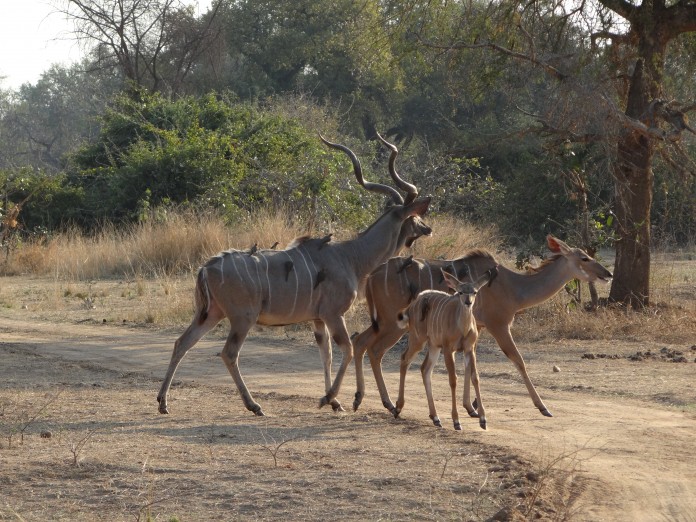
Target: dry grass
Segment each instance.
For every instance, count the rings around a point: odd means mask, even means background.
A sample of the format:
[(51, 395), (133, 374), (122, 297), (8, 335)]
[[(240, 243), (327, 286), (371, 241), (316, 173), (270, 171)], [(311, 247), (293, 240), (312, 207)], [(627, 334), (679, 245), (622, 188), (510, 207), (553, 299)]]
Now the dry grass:
[[(113, 226), (104, 227), (97, 235), (86, 236), (74, 231), (58, 235), (47, 241), (25, 244), (15, 251), (3, 267), (6, 275), (22, 274), (51, 279), (38, 294), (23, 296), (10, 290), (9, 279), (0, 292), (0, 304), (6, 308), (32, 307), (49, 315), (66, 317), (93, 307), (107, 311), (101, 319), (106, 322), (142, 323), (172, 326), (184, 325), (190, 318), (192, 311), (193, 272), (210, 256), (229, 248), (245, 249), (255, 244), (265, 249), (278, 242), (281, 247), (306, 231), (282, 210), (263, 210), (230, 228), (214, 215), (175, 212), (120, 229)], [(562, 291), (551, 300), (520, 315), (513, 329), (516, 340), (529, 342), (552, 338), (566, 338), (592, 340), (620, 337), (627, 339), (659, 339), (669, 343), (685, 342), (696, 337), (696, 311), (694, 255), (687, 252), (678, 255), (658, 254), (654, 256), (651, 291), (655, 305), (640, 313), (616, 308), (603, 308), (594, 312), (587, 312), (572, 303), (572, 296)], [(434, 231), (433, 238), (424, 238), (415, 243), (411, 253), (419, 257), (456, 258), (472, 248), (484, 248), (496, 255), (507, 266), (512, 267), (514, 256), (504, 251), (501, 237), (493, 227), (479, 227), (450, 216), (441, 215), (427, 218)], [(365, 310), (360, 301), (346, 317), (352, 332), (367, 327)], [(347, 239), (355, 233), (336, 232), (336, 239)], [(599, 286), (600, 297), (606, 297), (609, 286)], [(612, 258), (606, 252), (602, 261), (611, 268)], [(289, 330), (305, 330), (304, 325)]]
[(433, 236), (429, 238), (423, 238), (414, 244), (412, 253), (417, 257), (451, 259), (459, 257), (466, 251), (478, 248), (487, 250), (504, 260), (502, 237), (494, 227), (474, 225), (461, 219), (448, 215), (437, 215), (426, 220), (433, 230)]
[(219, 217), (212, 214), (196, 214), (190, 211), (171, 212), (164, 215), (160, 214), (145, 222), (120, 228), (110, 225), (104, 226), (99, 232), (89, 236), (73, 230), (53, 236), (49, 239), (22, 244), (0, 268), (5, 275), (51, 275), (57, 279), (80, 281), (114, 277), (143, 277), (154, 278), (189, 272), (196, 269), (204, 260), (222, 250), (232, 248), (247, 248), (256, 243), (263, 247), (269, 247), (276, 241), (285, 244), (301, 233), (301, 229), (290, 222), (282, 211), (264, 210), (233, 227), (227, 227)]

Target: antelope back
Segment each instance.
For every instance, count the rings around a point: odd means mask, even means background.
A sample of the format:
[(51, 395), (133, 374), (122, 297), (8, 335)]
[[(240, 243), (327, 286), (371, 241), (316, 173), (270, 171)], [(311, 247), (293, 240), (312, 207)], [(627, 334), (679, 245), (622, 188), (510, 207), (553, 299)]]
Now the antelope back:
[(346, 311), (353, 299), (357, 280), (354, 274), (352, 278), (341, 269), (339, 256), (324, 238), (317, 239), (301, 238), (293, 242), (294, 247), (284, 250), (259, 250), (253, 253), (238, 251), (224, 252), (210, 259), (201, 269), (206, 271), (209, 290), (216, 300), (229, 313), (255, 314), (261, 324), (287, 324), (315, 318), (319, 307), (336, 307), (336, 313)]
[(381, 265), (369, 275), (366, 286), (366, 297), (373, 326), (378, 322), (395, 316), (395, 310), (404, 310), (421, 291), (432, 290), (449, 291), (442, 270), (456, 275), (461, 281), (479, 277), (498, 263), (492, 255), (484, 251), (476, 250), (459, 259), (451, 260), (424, 260), (411, 257), (396, 257)]

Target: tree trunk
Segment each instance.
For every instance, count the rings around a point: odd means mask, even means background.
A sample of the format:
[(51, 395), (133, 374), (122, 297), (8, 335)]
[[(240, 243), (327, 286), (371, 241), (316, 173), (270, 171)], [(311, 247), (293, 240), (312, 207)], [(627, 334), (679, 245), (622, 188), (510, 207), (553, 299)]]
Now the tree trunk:
[(653, 174), (651, 166), (653, 153), (649, 140), (644, 137), (631, 135), (619, 144), (618, 159), (615, 169), (616, 211), (618, 239), (616, 246), (616, 259), (614, 271), (615, 276), (613, 280), (609, 297), (610, 301), (623, 303), (634, 308), (640, 308), (649, 304), (650, 258), (650, 212), (652, 200), (652, 192)]
[[(617, 228), (616, 258), (613, 283), (610, 291), (609, 300), (639, 308), (649, 305), (650, 261), (650, 215), (653, 179), (652, 162), (654, 154), (654, 146), (649, 138), (635, 131), (627, 132), (618, 142), (617, 159), (614, 169)], [(646, 120), (651, 100), (655, 99), (659, 91), (660, 82), (656, 81), (659, 77), (653, 67), (644, 67), (644, 59), (638, 59), (631, 80), (628, 96), (626, 114), (633, 119)], [(647, 53), (653, 61), (657, 53), (652, 50)], [(647, 121), (648, 126), (654, 123)]]

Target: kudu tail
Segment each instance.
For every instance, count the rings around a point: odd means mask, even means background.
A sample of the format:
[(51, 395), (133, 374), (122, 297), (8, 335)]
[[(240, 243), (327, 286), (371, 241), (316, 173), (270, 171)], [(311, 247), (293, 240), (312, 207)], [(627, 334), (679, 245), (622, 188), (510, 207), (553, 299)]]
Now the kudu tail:
[(409, 321), (409, 317), (407, 311), (402, 311), (398, 313), (397, 318), (397, 324), (399, 328), (404, 329), (408, 328)]
[(203, 324), (207, 318), (210, 304), (210, 294), (207, 276), (207, 271), (205, 267), (202, 267), (198, 273), (195, 291), (195, 311), (199, 324)]
[(374, 332), (379, 332), (379, 322), (377, 314), (377, 310), (375, 304), (373, 296), (373, 290), (374, 278), (371, 276), (369, 276), (364, 286), (365, 298), (371, 323), (371, 326)]

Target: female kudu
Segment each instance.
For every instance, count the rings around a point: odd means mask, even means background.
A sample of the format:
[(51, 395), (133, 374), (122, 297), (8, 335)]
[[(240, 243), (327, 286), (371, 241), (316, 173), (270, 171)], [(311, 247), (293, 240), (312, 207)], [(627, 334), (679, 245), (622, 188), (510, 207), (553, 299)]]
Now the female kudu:
[[(456, 390), (457, 378), (455, 364), (455, 352), (464, 351), (465, 372), (469, 369), (477, 399), (480, 428), (486, 429), (486, 418), (481, 396), (475, 349), (478, 333), (472, 310), (476, 295), (481, 287), (490, 281), (494, 272), (488, 271), (474, 283), (459, 281), (455, 276), (443, 271), (442, 275), (446, 285), (456, 294), (452, 295), (438, 290), (426, 290), (420, 293), (405, 312), (399, 313), (397, 323), (400, 328), (409, 328), (408, 349), (401, 355), (399, 395), (394, 413), (395, 418), (402, 411), (405, 401), (404, 395), (406, 374), (414, 357), (420, 352), (427, 341), (428, 349), (421, 365), (421, 371), (429, 407), (430, 418), (437, 427), (442, 426), (436, 411), (432, 390), (432, 370), (442, 349), (448, 374), (452, 401), (452, 417), (455, 430), (461, 430), (457, 405)], [(467, 411), (471, 411), (473, 407), (468, 403)]]
[[(523, 378), (532, 401), (544, 416), (552, 416), (538, 394), (527, 373), (524, 361), (509, 330), (516, 313), (551, 299), (569, 280), (578, 279), (586, 282), (609, 281), (613, 274), (581, 249), (569, 247), (566, 243), (550, 235), (546, 237), (548, 247), (554, 255), (532, 274), (521, 274), (505, 268), (489, 253), (478, 250), (456, 260), (414, 260), (410, 258), (394, 258), (377, 268), (369, 277), (366, 286), (366, 297), (372, 325), (354, 339), (357, 389), (353, 406), (356, 411), (364, 397), (365, 387), (362, 363), (364, 354), (367, 350), (383, 404), (391, 413), (395, 411), (384, 382), (381, 367), (382, 356), (403, 336), (404, 330), (397, 325), (397, 315), (423, 290), (430, 289), (447, 290), (440, 272), (444, 268), (462, 280), (467, 274), (472, 278), (476, 278), (488, 270), (496, 269), (497, 274), (486, 287), (482, 288), (476, 300), (473, 311), (479, 329), (487, 328), (503, 352), (513, 363)], [(468, 404), (470, 377), (467, 371), (465, 375), (464, 406)], [(471, 416), (476, 416), (475, 410), (467, 410)]]
[[(225, 317), (229, 319), (230, 331), (221, 356), (235, 383), (246, 408), (259, 416), (263, 415), (260, 405), (255, 402), (245, 384), (239, 369), (239, 352), (250, 328), (255, 324), (272, 325), (286, 325), (313, 320), (315, 337), (323, 360), (326, 395), (321, 399), (320, 406), (331, 404), (334, 410), (342, 409), (336, 398), (346, 369), (353, 356), (353, 347), (345, 325), (344, 316), (356, 297), (359, 284), (370, 272), (420, 235), (429, 234), (431, 230), (419, 220), (429, 206), (430, 198), (417, 198), (417, 188), (402, 180), (393, 167), (397, 148), (381, 139), (391, 150), (390, 173), (396, 185), (408, 194), (405, 201), (397, 190), (389, 186), (364, 181), (359, 161), (353, 152), (345, 146), (328, 142), (322, 136), (324, 143), (347, 154), (351, 160), (357, 180), (365, 189), (388, 195), (395, 204), (355, 239), (342, 242), (330, 242), (330, 236), (313, 239), (307, 237), (296, 240), (285, 250), (228, 251), (213, 257), (199, 270), (195, 291), (195, 313), (191, 324), (175, 343), (170, 363), (158, 396), (160, 413), (168, 413), (167, 394), (177, 367), (187, 352), (210, 330)], [(343, 358), (335, 379), (331, 382), (331, 338), (341, 347)]]

